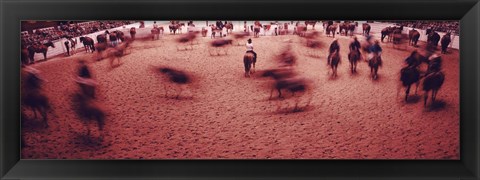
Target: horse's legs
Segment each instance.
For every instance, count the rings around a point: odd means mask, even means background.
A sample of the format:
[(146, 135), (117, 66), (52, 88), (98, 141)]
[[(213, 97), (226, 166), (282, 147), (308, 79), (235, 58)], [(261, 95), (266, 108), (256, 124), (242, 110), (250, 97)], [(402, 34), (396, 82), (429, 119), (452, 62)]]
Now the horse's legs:
[(428, 92), (427, 90), (424, 94), (424, 107), (426, 107), (427, 103), (428, 96)]
[(183, 90), (183, 88), (181, 85), (180, 88), (178, 89), (180, 89), (176, 97), (176, 99), (179, 99), (180, 95)]
[(277, 97), (281, 98), (282, 97), (281, 90), (280, 88), (277, 88), (277, 90), (279, 94), (279, 96)]
[(164, 87), (163, 85), (165, 93), (165, 97), (167, 97), (168, 93), (167, 85), (164, 84)]
[(40, 111), (41, 113), (42, 114), (44, 127), (48, 127), (49, 125), (48, 126), (47, 115), (47, 109), (44, 107), (42, 107)]
[(420, 81), (417, 81), (416, 84), (415, 95), (417, 95), (417, 92)]
[(31, 108), (34, 113), (34, 118), (37, 119), (36, 107), (31, 107)]
[(293, 111), (295, 112), (299, 110), (298, 105), (300, 101), (300, 97), (297, 97), (295, 100), (295, 105)]
[(356, 71), (356, 61), (353, 61), (352, 64), (352, 73), (355, 73)]
[(47, 58), (47, 52), (45, 52), (47, 51), (43, 52), (44, 58), (45, 61)]
[(269, 99), (271, 99), (272, 98), (273, 92), (275, 89), (273, 87), (271, 90)]
[(409, 100), (408, 99), (408, 96), (410, 91), (411, 85), (408, 85), (406, 90), (405, 101)]

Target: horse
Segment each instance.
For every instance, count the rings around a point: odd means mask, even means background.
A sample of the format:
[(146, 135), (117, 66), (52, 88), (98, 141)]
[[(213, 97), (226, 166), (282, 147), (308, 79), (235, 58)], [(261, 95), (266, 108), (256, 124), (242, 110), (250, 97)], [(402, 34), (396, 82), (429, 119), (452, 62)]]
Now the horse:
[(326, 30), (327, 36), (330, 36), (330, 32), (332, 35), (334, 39), (335, 37), (335, 35), (337, 27), (336, 25), (328, 25)]
[[(276, 90), (278, 93), (278, 98), (285, 98), (282, 94), (282, 90), (285, 90), (291, 93), (292, 93), (292, 97), (295, 97), (295, 93), (304, 93), (308, 90), (308, 86), (307, 81), (303, 78), (296, 76), (296, 74), (289, 68), (285, 69), (278, 69), (268, 70), (264, 71), (261, 75), (261, 77), (271, 77), (274, 81), (270, 94), (269, 99), (272, 99), (273, 93)], [(300, 99), (299, 95), (296, 98), (295, 106), (293, 110), (296, 111), (298, 110), (298, 106)], [(309, 101), (306, 106), (308, 106), (310, 102), (311, 101)]]
[(236, 33), (233, 33), (233, 36), (235, 40), (238, 43), (235, 45), (243, 45), (245, 44), (240, 44), (241, 41), (246, 37), (250, 35), (250, 33), (248, 32), (240, 32)]
[(339, 64), (341, 60), (341, 58), (338, 51), (336, 49), (331, 55), (330, 57), (331, 59), (330, 65), (332, 70), (332, 77), (336, 77), (337, 75), (337, 69)]
[[(157, 73), (160, 73), (166, 76), (170, 82), (179, 86), (181, 87), (176, 97), (177, 100), (183, 90), (184, 89), (180, 86), (185, 85), (193, 83), (192, 82), (192, 77), (185, 72), (183, 71), (168, 67), (162, 67), (164, 66), (159, 67), (155, 67), (153, 70)], [(167, 97), (168, 91), (167, 92), (167, 87), (166, 85), (164, 86), (165, 92), (165, 97)]]
[(409, 45), (415, 46), (416, 48), (417, 44), (418, 40), (419, 40), (420, 34), (418, 31), (413, 29), (414, 30), (410, 30), (409, 33)]
[(307, 27), (307, 26), (302, 25), (304, 24), (299, 24), (295, 27), (295, 31), (294, 33), (302, 37), (306, 35)]
[(212, 24), (211, 27), (211, 38), (215, 38), (216, 36), (217, 31), (220, 35), (221, 38), (223, 36), (222, 32), (223, 28), (218, 27)]
[(22, 46), (21, 53), (21, 60), (22, 66), (24, 66), (30, 64), (29, 59), (29, 54), (28, 49), (24, 46)]
[(35, 53), (42, 53), (44, 57), (44, 61), (45, 60), (47, 59), (47, 55), (48, 47), (56, 48), (53, 42), (51, 41), (49, 41), (45, 43), (40, 45), (31, 45), (27, 47), (28, 52), (28, 56), (31, 62), (34, 63), (34, 57)]
[(448, 33), (444, 35), (441, 40), (441, 47), (442, 49), (441, 53), (445, 54), (447, 51), (448, 45), (450, 44), (451, 40), (450, 33)]
[[(211, 47), (216, 48), (227, 48), (225, 47), (229, 44), (232, 44), (232, 40), (230, 39), (219, 39), (217, 40), (213, 40), (210, 44)], [(212, 55), (212, 50), (209, 50), (210, 55)], [(227, 49), (225, 49), (225, 56), (227, 53)], [(221, 55), (220, 54), (217, 50), (217, 55)]]
[(254, 30), (254, 37), (259, 37), (260, 29), (261, 29), (261, 25), (259, 26), (255, 25)]
[(207, 35), (208, 30), (204, 27), (202, 27), (201, 31), (202, 37), (206, 37)]
[(401, 35), (402, 30), (397, 28), (392, 31), (392, 36), (393, 44), (400, 44), (402, 39), (402, 33)]
[(105, 51), (106, 57), (109, 57), (110, 59), (110, 66), (113, 67), (114, 60), (117, 60), (117, 65), (120, 65), (120, 58), (125, 55), (127, 54), (127, 49), (129, 46), (131, 41), (125, 41), (125, 42), (120, 44), (120, 45), (113, 47), (107, 48)]
[(315, 29), (315, 26), (317, 21), (305, 21), (305, 26), (308, 27), (308, 25), (312, 25), (312, 29)]
[(250, 52), (247, 52), (244, 56), (243, 60), (244, 64), (245, 72), (245, 77), (250, 77), (251, 72), (252, 74), (251, 68), (253, 63), (253, 67), (255, 66), (254, 59), (254, 54)]
[(152, 36), (152, 40), (158, 39), (157, 40), (159, 39), (160, 29), (156, 28), (153, 28), (151, 31)]
[(183, 25), (184, 26), (186, 25), (183, 23), (177, 23), (173, 24), (170, 24), (169, 27), (171, 35), (173, 33), (175, 36), (177, 29), (179, 32), (180, 33), (181, 33), (181, 29)]
[(424, 97), (424, 106), (425, 108), (427, 104), (428, 94), (429, 91), (432, 91), (432, 103), (434, 103), (437, 95), (438, 91), (441, 87), (442, 86), (445, 79), (445, 75), (441, 71), (437, 71), (435, 72), (429, 73), (429, 74), (425, 76), (423, 83)]
[(81, 37), (79, 38), (81, 43), (83, 43), (84, 47), (86, 51), (86, 52), (90, 52), (89, 51), (93, 53), (95, 50), (94, 44), (94, 40), (92, 38), (88, 37), (84, 36), (86, 37)]
[(129, 33), (130, 31), (130, 35), (132, 39), (135, 39), (136, 29), (135, 27), (131, 27)]
[(417, 67), (419, 67), (416, 65), (411, 65), (401, 69), (400, 74), (400, 79), (402, 83), (403, 86), (406, 87), (406, 91), (405, 100), (406, 102), (408, 100), (408, 96), (410, 91), (411, 85), (415, 83), (416, 85), (415, 94), (417, 93), (420, 77), (420, 72)]
[(42, 117), (42, 122), (44, 126), (44, 127), (48, 127), (47, 112), (47, 111), (51, 110), (50, 104), (48, 99), (41, 91), (41, 84), (43, 80), (37, 76), (39, 75), (34, 71), (30, 72), (28, 68), (30, 67), (27, 67), (27, 72), (29, 73), (25, 76), (25, 80), (22, 86), (22, 105), (29, 108), (33, 111), (35, 119), (37, 119), (37, 111), (39, 112)]
[(345, 33), (345, 36), (347, 36), (349, 31), (350, 31), (350, 35), (353, 36), (353, 33), (355, 28), (355, 24), (347, 23), (343, 23), (339, 25), (339, 29), (340, 27), (339, 31), (341, 35), (344, 29)]
[(436, 49), (437, 46), (440, 39), (440, 35), (437, 32), (431, 31), (428, 36), (427, 39), (428, 44), (432, 46), (432, 47)]
[(101, 107), (94, 102), (93, 99), (83, 94), (79, 93), (75, 93), (72, 98), (72, 105), (75, 112), (80, 119), (86, 127), (87, 129), (87, 136), (90, 136), (91, 129), (90, 128), (90, 121), (93, 121), (97, 123), (98, 129), (99, 131), (103, 131), (103, 130), (105, 123), (106, 116), (104, 112)]
[(123, 32), (119, 30), (116, 30), (112, 33), (116, 33), (115, 34), (117, 38), (118, 39), (122, 42), (126, 41), (125, 40), (125, 37), (124, 32)]
[(348, 55), (348, 58), (351, 65), (351, 73), (355, 73), (356, 71), (357, 63), (360, 59), (361, 57), (359, 50), (360, 49), (355, 48), (354, 49), (350, 49), (350, 51)]
[[(193, 41), (195, 40), (197, 36), (197, 32), (188, 32), (187, 34), (183, 35), (177, 39), (177, 42), (184, 44), (190, 42), (189, 46), (190, 44), (191, 49), (193, 49)], [(178, 51), (180, 49), (178, 45), (177, 48)], [(187, 47), (185, 47), (185, 50), (187, 50)]]
[(368, 36), (370, 32), (371, 28), (371, 26), (369, 24), (365, 23), (363, 25), (362, 23), (363, 34), (364, 36)]
[(71, 38), (69, 39), (70, 43), (70, 47), (73, 55), (75, 53), (77, 41), (76, 38)]
[(229, 23), (227, 23), (223, 26), (226, 28), (226, 32), (227, 34), (232, 33), (233, 29), (233, 25), (230, 21)]
[(381, 42), (383, 42), (384, 38), (387, 36), (389, 36), (388, 40), (389, 39), (391, 38), (391, 33), (393, 32), (394, 28), (392, 27), (385, 27), (385, 28), (381, 30)]
[(378, 77), (378, 69), (381, 65), (382, 67), (382, 60), (380, 56), (376, 54), (374, 54), (372, 58), (368, 61), (368, 64), (371, 70), (370, 74), (373, 79), (377, 79)]
[(100, 43), (98, 44), (103, 43), (107, 43), (107, 38), (105, 34), (99, 34), (98, 36), (97, 34), (96, 40), (97, 38), (97, 43)]

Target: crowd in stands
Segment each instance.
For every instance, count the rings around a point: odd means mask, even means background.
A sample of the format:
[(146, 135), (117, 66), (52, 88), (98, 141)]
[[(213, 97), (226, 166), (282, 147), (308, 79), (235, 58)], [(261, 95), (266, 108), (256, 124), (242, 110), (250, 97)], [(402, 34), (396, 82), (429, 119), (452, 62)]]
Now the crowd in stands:
[(22, 44), (27, 45), (38, 43), (45, 43), (45, 41), (52, 41), (60, 39), (66, 37), (76, 37), (104, 30), (118, 27), (130, 24), (135, 23), (135, 21), (90, 21), (86, 22), (72, 22), (61, 24), (55, 27), (50, 27), (34, 30), (33, 33), (21, 33)]
[(393, 22), (399, 25), (403, 25), (405, 27), (409, 27), (417, 29), (422, 29), (426, 30), (427, 29), (431, 29), (438, 32), (450, 32), (455, 35), (459, 35), (459, 22), (457, 21), (396, 21), (398, 22)]

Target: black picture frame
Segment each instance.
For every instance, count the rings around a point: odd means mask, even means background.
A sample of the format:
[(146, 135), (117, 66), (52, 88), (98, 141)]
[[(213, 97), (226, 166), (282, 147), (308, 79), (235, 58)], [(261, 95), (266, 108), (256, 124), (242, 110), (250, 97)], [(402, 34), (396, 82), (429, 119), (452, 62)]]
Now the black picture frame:
[[(376, 0), (325, 0), (319, 1), (307, 0), (175, 0), (154, 1), (150, 0), (36, 0), (0, 0), (0, 56), (0, 83), (1, 87), (0, 96), (1, 133), (0, 148), (0, 179), (87, 179), (91, 178), (114, 179), (140, 179), (144, 178), (173, 179), (433, 179), (472, 180), (480, 178), (479, 103), (479, 82), (480, 4), (478, 0), (392, 0), (388, 1)], [(104, 160), (97, 161), (89, 160), (20, 160), (20, 115), (19, 104), (20, 90), (19, 86), (20, 60), (20, 20), (123, 20), (176, 19), (181, 20), (194, 19), (205, 20), (220, 18), (232, 20), (295, 20), (299, 19), (384, 20), (461, 20), (460, 50), (461, 54), (460, 111), (461, 160), (431, 160), (427, 161), (387, 160), (216, 160)]]

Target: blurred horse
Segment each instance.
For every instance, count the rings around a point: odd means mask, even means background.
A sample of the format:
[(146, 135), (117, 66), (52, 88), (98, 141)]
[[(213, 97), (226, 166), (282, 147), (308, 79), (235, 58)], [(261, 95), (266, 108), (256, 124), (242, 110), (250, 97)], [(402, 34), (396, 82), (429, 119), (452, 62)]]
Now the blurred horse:
[(211, 41), (210, 46), (211, 47), (209, 50), (210, 55), (213, 55), (212, 51), (214, 50), (212, 48), (214, 48), (217, 53), (217, 55), (221, 55), (220, 54), (218, 50), (220, 48), (224, 50), (224, 54), (226, 55), (228, 51), (227, 46), (230, 44), (232, 44), (232, 40), (230, 39), (219, 39)]
[(429, 91), (432, 91), (432, 103), (434, 103), (435, 102), (438, 91), (441, 87), (442, 86), (445, 79), (445, 75), (441, 71), (437, 71), (429, 74), (425, 77), (423, 82), (424, 98), (424, 105), (426, 108), (428, 96)]
[[(273, 93), (276, 90), (278, 93), (278, 98), (286, 98), (282, 94), (282, 90), (284, 90), (291, 93), (291, 97), (295, 97), (295, 106), (293, 110), (294, 112), (299, 110), (298, 104), (299, 104), (301, 96), (306, 94), (305, 93), (309, 88), (307, 80), (301, 77), (299, 77), (293, 72), (291, 68), (282, 68), (278, 69), (265, 70), (261, 73), (261, 77), (271, 77), (273, 80), (273, 84), (270, 93), (269, 99), (272, 99)], [(310, 98), (305, 106), (308, 106), (310, 103), (311, 98)], [(300, 94), (300, 96), (296, 96), (296, 94)], [(279, 107), (278, 109), (280, 109), (280, 105)]]
[(315, 29), (315, 26), (317, 21), (313, 21), (309, 20), (311, 21), (305, 21), (305, 26), (308, 27), (308, 25), (312, 25), (312, 29)]
[(368, 61), (368, 64), (371, 70), (370, 74), (373, 79), (377, 79), (378, 77), (378, 70), (380, 66), (381, 68), (382, 64), (382, 60), (380, 56), (376, 54), (374, 54), (372, 58)]
[(360, 60), (361, 56), (359, 50), (360, 49), (350, 49), (350, 53), (349, 51), (348, 57), (351, 67), (351, 73), (355, 73), (356, 72), (357, 62)]
[(90, 126), (90, 122), (92, 121), (96, 123), (99, 131), (103, 131), (105, 124), (106, 115), (105, 114), (103, 108), (96, 103), (95, 104), (94, 100), (86, 95), (79, 93), (75, 93), (72, 98), (72, 104), (74, 111), (80, 119), (86, 128), (87, 130), (87, 136), (90, 136), (91, 130)]
[(47, 97), (42, 92), (41, 87), (44, 80), (39, 77), (38, 70), (27, 66), (24, 70), (28, 73), (23, 77), (25, 78), (22, 84), (22, 95), (21, 99), (22, 101), (22, 105), (31, 109), (34, 114), (34, 118), (37, 119), (37, 112), (39, 112), (42, 117), (42, 122), (44, 127), (48, 127), (47, 112), (51, 109), (49, 101)]
[[(193, 47), (194, 41), (197, 37), (198, 32), (188, 32), (187, 34), (183, 35), (176, 40), (176, 41), (181, 44), (185, 44), (189, 43), (188, 44), (186, 47), (185, 45), (185, 50), (187, 50), (187, 47), (190, 46), (190, 50), (191, 48), (193, 51)], [(180, 48), (181, 47), (177, 46), (177, 50), (180, 50)]]
[[(176, 99), (179, 99), (181, 93), (184, 89), (184, 86), (192, 83), (193, 79), (191, 75), (190, 75), (186, 72), (176, 69), (169, 67), (161, 66), (157, 66), (159, 67), (152, 67), (154, 68), (152, 70), (156, 73), (158, 73), (165, 76), (169, 82), (178, 86), (178, 94), (176, 95)], [(164, 84), (165, 96), (166, 98), (168, 95), (168, 89), (166, 84)]]
[(330, 57), (331, 58), (331, 62), (330, 64), (332, 71), (332, 77), (337, 77), (337, 69), (339, 64), (341, 60), (341, 58), (338, 51), (336, 50), (335, 50)]
[(417, 94), (417, 91), (419, 83), (420, 77), (420, 73), (417, 66), (413, 65), (411, 65), (401, 69), (400, 74), (401, 74), (400, 79), (402, 83), (403, 86), (406, 87), (405, 100), (406, 101), (408, 100), (408, 96), (410, 91), (411, 85), (415, 83), (416, 85), (415, 94)]

